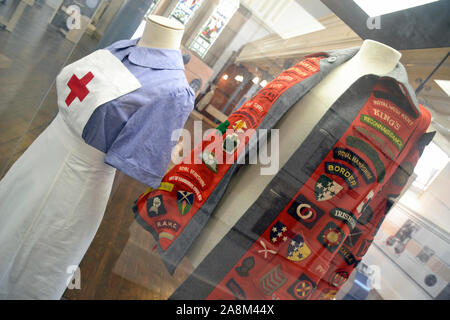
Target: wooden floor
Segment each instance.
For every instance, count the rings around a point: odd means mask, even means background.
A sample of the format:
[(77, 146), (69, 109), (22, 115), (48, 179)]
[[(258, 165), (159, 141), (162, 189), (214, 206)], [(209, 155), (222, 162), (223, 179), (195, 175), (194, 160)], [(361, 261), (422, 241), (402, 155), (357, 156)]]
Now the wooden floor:
[[(56, 114), (57, 110), (55, 89), (53, 83), (60, 69), (66, 64), (79, 59), (89, 53), (96, 47), (97, 41), (85, 35), (76, 46), (46, 24), (52, 11), (39, 0), (34, 7), (27, 7), (13, 33), (0, 28), (0, 177), (2, 177), (14, 162), (47, 126)], [(139, 194), (146, 190), (146, 186), (118, 172), (103, 221), (92, 244), (80, 265), (81, 275), (81, 289), (67, 290), (63, 297), (69, 299), (167, 299), (170, 295), (192, 270), (190, 263), (185, 259), (172, 277), (168, 274), (154, 248), (155, 243), (150, 235), (133, 221), (132, 206)], [(193, 120), (189, 118), (186, 128), (192, 129)]]

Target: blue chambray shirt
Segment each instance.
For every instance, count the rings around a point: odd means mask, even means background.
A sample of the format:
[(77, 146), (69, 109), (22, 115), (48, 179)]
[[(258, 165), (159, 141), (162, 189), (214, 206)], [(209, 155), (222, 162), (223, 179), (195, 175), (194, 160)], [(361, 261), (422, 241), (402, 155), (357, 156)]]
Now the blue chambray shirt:
[(105, 162), (133, 178), (149, 186), (157, 188), (169, 165), (172, 151), (178, 137), (173, 141), (171, 137), (174, 130), (184, 127), (186, 121), (194, 106), (194, 93), (189, 86), (185, 76), (182, 56), (180, 50), (160, 49), (136, 46), (139, 39), (119, 41), (106, 48), (119, 59), (139, 81), (142, 87), (137, 90), (102, 105), (96, 109), (83, 129), (82, 137), (86, 143), (105, 153)]

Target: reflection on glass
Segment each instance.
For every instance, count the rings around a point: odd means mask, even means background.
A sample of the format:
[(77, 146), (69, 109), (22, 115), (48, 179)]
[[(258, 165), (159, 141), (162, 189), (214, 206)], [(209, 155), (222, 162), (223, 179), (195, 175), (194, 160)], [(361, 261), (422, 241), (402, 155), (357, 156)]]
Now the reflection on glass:
[(222, 0), (219, 5), (210, 17), (199, 33), (191, 44), (189, 48), (199, 54), (203, 58), (218, 37), (225, 26), (229, 21), (239, 7), (239, 0), (234, 0), (230, 1)]

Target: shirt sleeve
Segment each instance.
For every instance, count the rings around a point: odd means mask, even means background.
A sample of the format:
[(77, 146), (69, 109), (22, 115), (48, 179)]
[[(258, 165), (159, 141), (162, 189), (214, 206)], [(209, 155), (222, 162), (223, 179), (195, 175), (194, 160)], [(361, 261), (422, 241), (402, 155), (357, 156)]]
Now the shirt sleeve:
[(127, 175), (153, 188), (158, 188), (170, 162), (172, 150), (178, 141), (180, 134), (180, 129), (184, 128), (185, 123), (194, 106), (194, 94), (190, 88), (178, 88), (167, 93), (159, 95), (147, 104), (139, 108), (128, 120), (107, 152), (105, 162), (121, 171)]

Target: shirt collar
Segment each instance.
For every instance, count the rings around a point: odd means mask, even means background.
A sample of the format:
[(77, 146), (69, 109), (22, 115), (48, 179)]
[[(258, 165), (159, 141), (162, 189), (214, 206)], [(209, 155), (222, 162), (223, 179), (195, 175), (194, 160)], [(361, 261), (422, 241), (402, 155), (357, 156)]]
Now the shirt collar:
[(122, 50), (126, 50), (124, 57), (128, 55), (129, 61), (137, 65), (157, 69), (184, 70), (184, 64), (180, 50), (168, 49), (152, 48), (140, 46), (137, 45), (139, 39), (134, 39), (130, 40), (125, 40), (119, 41), (107, 48), (111, 51), (119, 54), (123, 52)]

